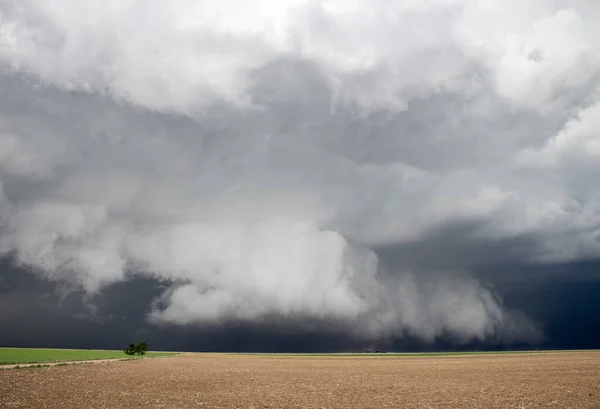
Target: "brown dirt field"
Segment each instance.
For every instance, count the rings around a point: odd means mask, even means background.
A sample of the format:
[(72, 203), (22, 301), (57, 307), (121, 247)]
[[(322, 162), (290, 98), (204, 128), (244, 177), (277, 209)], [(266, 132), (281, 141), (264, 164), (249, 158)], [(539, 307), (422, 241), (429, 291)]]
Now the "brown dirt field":
[(600, 352), (568, 352), (560, 353), (431, 357), (316, 357), (207, 354), (187, 354), (171, 357), (58, 367), (0, 370), (0, 407), (35, 408), (325, 408), (600, 408)]

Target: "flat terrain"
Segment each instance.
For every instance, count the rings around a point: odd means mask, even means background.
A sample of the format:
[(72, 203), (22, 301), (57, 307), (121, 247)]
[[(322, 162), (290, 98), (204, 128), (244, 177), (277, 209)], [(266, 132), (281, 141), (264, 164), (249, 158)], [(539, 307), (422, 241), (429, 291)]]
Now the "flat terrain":
[(298, 356), (211, 354), (186, 354), (162, 358), (43, 368), (0, 370), (0, 407), (37, 408), (354, 408), (600, 408), (600, 352), (558, 352), (551, 353), (456, 356)]
[[(62, 361), (80, 361), (85, 360), (108, 359), (126, 358), (130, 357), (122, 351), (114, 350), (89, 350), (67, 349), (22, 348), (0, 348), (0, 365), (31, 363), (42, 363)], [(160, 356), (169, 355), (168, 353), (149, 352), (145, 356)]]

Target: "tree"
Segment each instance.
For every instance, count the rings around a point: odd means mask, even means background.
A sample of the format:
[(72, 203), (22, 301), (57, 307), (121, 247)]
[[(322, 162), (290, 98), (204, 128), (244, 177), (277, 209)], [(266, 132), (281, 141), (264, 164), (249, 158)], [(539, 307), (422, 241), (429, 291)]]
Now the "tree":
[(140, 355), (144, 355), (148, 350), (148, 345), (147, 343), (142, 341), (135, 346), (135, 351)]
[(145, 355), (148, 350), (148, 345), (147, 343), (142, 341), (136, 345), (132, 343), (128, 344), (130, 345), (123, 351), (128, 355), (132, 355), (136, 354), (141, 355)]
[(134, 355), (136, 352), (136, 345), (135, 345), (131, 343), (129, 345), (124, 351), (127, 355)]

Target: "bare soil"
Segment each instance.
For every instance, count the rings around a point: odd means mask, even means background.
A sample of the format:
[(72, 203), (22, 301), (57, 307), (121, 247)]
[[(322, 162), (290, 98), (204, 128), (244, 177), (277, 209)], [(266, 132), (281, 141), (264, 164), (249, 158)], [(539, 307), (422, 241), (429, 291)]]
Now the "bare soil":
[(567, 352), (509, 355), (487, 355), (431, 357), (273, 356), (262, 355), (186, 354), (170, 357), (80, 365), (0, 370), (0, 407), (33, 408), (358, 408), (600, 408), (600, 352)]

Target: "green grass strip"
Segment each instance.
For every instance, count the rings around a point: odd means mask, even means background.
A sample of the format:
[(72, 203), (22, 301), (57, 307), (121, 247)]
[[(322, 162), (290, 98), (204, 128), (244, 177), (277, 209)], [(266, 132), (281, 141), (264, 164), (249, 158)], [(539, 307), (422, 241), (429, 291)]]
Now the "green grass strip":
[[(0, 365), (34, 363), (41, 363), (67, 361), (74, 361), (91, 360), (108, 359), (131, 358), (122, 351), (114, 350), (92, 350), (70, 349), (56, 349), (34, 348), (0, 348)], [(168, 356), (175, 354), (166, 352), (148, 352), (145, 357)]]

